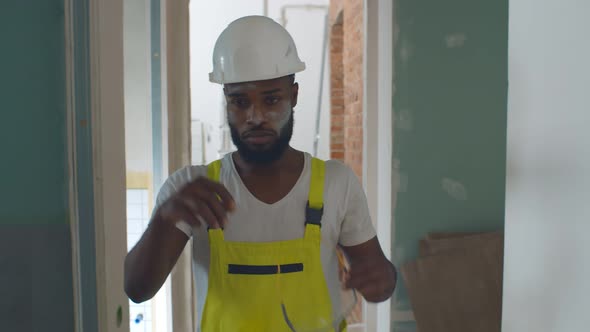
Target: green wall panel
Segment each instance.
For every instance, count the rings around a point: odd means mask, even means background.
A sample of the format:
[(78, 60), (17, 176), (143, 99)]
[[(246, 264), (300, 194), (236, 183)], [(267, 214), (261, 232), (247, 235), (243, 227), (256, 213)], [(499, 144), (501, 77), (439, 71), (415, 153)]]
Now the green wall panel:
[(2, 156), (0, 167), (1, 184), (0, 199), (0, 224), (57, 224), (67, 222), (66, 213), (67, 208), (66, 133), (64, 30), (64, 17), (63, 0), (37, 0), (33, 1), (1, 0), (0, 5), (0, 41), (2, 49), (0, 56), (1, 71), (0, 78), (0, 149)]
[[(418, 240), (428, 232), (439, 231), (480, 231), (503, 229), (504, 220), (507, 90), (507, 54), (508, 0), (492, 1), (454, 0), (444, 1), (430, 1), (400, 0), (396, 2), (395, 17), (399, 30), (394, 50), (394, 172), (399, 172), (400, 185), (394, 213), (395, 222), (393, 256), (398, 266), (417, 257)], [(402, 280), (394, 297), (394, 309), (407, 310), (411, 308)]]
[(0, 5), (0, 149), (2, 156), (0, 167), (0, 304), (1, 330), (22, 332), (43, 331), (69, 332), (74, 330), (74, 320), (71, 235), (67, 216), (68, 178), (66, 153), (67, 149), (64, 26), (64, 0), (1, 0)]

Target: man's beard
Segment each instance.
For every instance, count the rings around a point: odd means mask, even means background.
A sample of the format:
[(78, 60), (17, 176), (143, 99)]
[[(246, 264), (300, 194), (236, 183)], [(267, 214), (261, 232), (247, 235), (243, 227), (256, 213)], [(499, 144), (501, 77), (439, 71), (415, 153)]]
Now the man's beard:
[[(229, 124), (232, 141), (236, 147), (241, 158), (246, 162), (254, 164), (264, 165), (269, 164), (278, 160), (281, 158), (288, 147), (293, 134), (294, 118), (293, 112), (292, 111), (289, 120), (280, 130), (280, 134), (277, 140), (268, 148), (260, 151), (251, 149), (247, 144), (243, 142), (236, 128)], [(254, 130), (263, 128), (251, 128)]]

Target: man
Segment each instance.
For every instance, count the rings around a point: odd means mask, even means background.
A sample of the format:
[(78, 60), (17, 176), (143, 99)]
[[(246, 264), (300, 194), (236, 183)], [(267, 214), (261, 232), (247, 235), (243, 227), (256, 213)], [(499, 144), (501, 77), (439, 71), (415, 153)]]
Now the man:
[(251, 16), (236, 20), (226, 28), (217, 41), (213, 55), (214, 69), (210, 76), (210, 81), (222, 84), (227, 103), (227, 116), (233, 141), (238, 151), (206, 166), (190, 166), (175, 172), (166, 182), (160, 191), (150, 225), (138, 243), (129, 253), (125, 262), (125, 291), (134, 302), (141, 302), (152, 298), (164, 282), (189, 239), (193, 236), (193, 265), (198, 296), (199, 331), (286, 331), (325, 328), (331, 331), (343, 327), (335, 320), (341, 286), (339, 278), (337, 248), (342, 247), (350, 261), (350, 270), (345, 280), (345, 288), (357, 290), (369, 302), (387, 301), (396, 285), (396, 269), (384, 256), (372, 225), (362, 187), (351, 170), (338, 161), (321, 161), (290, 147), (298, 88), (294, 74), (306, 68), (299, 58), (292, 38), (283, 27), (267, 17)]

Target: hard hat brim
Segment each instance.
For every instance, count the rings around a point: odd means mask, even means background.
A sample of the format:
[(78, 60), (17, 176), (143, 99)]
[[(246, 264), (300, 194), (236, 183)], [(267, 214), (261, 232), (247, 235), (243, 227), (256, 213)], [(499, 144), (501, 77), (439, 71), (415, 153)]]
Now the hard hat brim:
[(209, 72), (209, 79), (210, 83), (225, 84), (244, 83), (249, 82), (263, 81), (275, 79), (287, 76), (301, 72), (306, 69), (306, 65), (303, 61), (298, 68), (285, 73), (277, 73), (262, 75), (256, 75), (251, 77), (236, 79), (238, 78), (232, 79), (225, 79), (217, 77), (214, 72)]

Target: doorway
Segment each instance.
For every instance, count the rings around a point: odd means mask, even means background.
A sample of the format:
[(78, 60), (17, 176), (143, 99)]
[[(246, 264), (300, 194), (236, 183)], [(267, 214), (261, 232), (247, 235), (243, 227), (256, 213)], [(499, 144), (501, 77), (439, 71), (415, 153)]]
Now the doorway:
[[(164, 155), (167, 132), (165, 112), (165, 106), (162, 102), (162, 66), (165, 52), (161, 52), (161, 2), (157, 0), (126, 0), (124, 4), (124, 82), (125, 104), (125, 146), (126, 172), (127, 251), (131, 250), (147, 228), (159, 189), (167, 175), (167, 159)], [(170, 305), (170, 277), (153, 299), (137, 304), (129, 301), (129, 316), (130, 332), (171, 332)]]
[[(97, 152), (102, 167), (97, 167), (96, 176), (100, 179), (104, 179), (104, 187), (109, 190), (103, 190), (102, 196), (106, 201), (96, 203), (96, 210), (108, 211), (108, 216), (102, 216), (96, 220), (97, 228), (102, 227), (104, 231), (111, 238), (99, 238), (96, 246), (104, 249), (100, 253), (117, 253), (100, 258), (97, 253), (97, 260), (102, 259), (108, 260), (96, 265), (110, 268), (103, 274), (110, 276), (122, 277), (121, 257), (112, 241), (113, 234), (124, 234), (125, 238), (120, 243), (133, 242), (133, 238), (127, 239), (127, 235), (141, 229), (144, 225), (147, 213), (153, 205), (154, 199), (162, 180), (168, 174), (167, 161), (163, 162), (163, 156), (167, 156), (167, 118), (162, 115), (167, 113), (166, 102), (167, 95), (161, 88), (166, 85), (154, 77), (165, 78), (165, 52), (155, 46), (165, 43), (161, 29), (161, 21), (157, 21), (158, 25), (157, 33), (154, 33), (154, 3), (160, 8), (160, 1), (154, 0), (145, 0), (141, 2), (145, 8), (142, 20), (137, 20), (149, 34), (145, 33), (143, 38), (144, 42), (143, 64), (134, 63), (137, 67), (150, 74), (150, 78), (145, 78), (144, 84), (136, 85), (130, 83), (130, 87), (137, 88), (144, 96), (141, 117), (143, 123), (129, 119), (126, 123), (133, 123), (149, 132), (146, 136), (144, 143), (139, 145), (145, 159), (141, 167), (131, 168), (132, 158), (128, 156), (129, 162), (125, 165), (124, 160), (128, 151), (123, 151), (122, 155), (108, 155), (109, 150), (129, 150), (120, 144), (114, 143), (124, 131), (120, 126), (124, 121), (114, 115), (123, 113), (123, 104), (127, 105), (130, 101), (123, 102), (122, 96), (117, 95), (119, 84), (123, 85), (123, 72), (128, 75), (122, 59), (117, 58), (117, 51), (124, 47), (123, 43), (118, 44), (118, 32), (123, 33), (123, 27), (118, 31), (119, 26), (108, 25), (108, 18), (123, 16), (123, 4), (112, 0), (105, 0), (100, 2), (93, 2), (95, 6), (99, 6), (101, 10), (94, 13), (92, 17), (99, 18), (98, 30), (94, 32), (103, 44), (100, 50), (100, 55), (108, 55), (109, 61), (116, 62), (114, 66), (110, 63), (105, 62), (99, 71), (102, 75), (98, 82), (103, 89), (100, 93), (93, 91), (93, 95), (98, 94), (94, 100), (101, 100), (94, 113), (99, 113), (104, 117), (99, 122), (94, 124), (100, 133), (104, 142)], [(218, 158), (228, 151), (223, 149), (232, 145), (221, 145), (222, 137), (226, 134), (221, 111), (223, 107), (223, 100), (219, 97), (215, 102), (217, 106), (210, 108), (199, 106), (196, 102), (199, 97), (209, 95), (206, 89), (200, 90), (191, 81), (193, 94), (198, 93), (192, 97), (192, 108), (211, 112), (217, 118), (217, 122), (209, 126), (196, 123), (194, 127), (200, 128), (193, 132), (193, 148), (196, 140), (201, 139), (205, 143), (213, 143), (217, 138), (218, 146), (210, 150), (201, 144), (194, 155), (202, 155), (200, 162), (207, 162), (208, 158)], [(263, 14), (266, 9), (271, 17), (280, 20), (284, 11), (287, 21), (287, 27), (305, 26), (305, 22), (295, 19), (298, 15), (307, 19), (312, 16), (317, 17), (318, 29), (321, 33), (317, 33), (314, 37), (317, 42), (323, 39), (325, 12), (319, 9), (311, 9), (304, 7), (295, 7), (282, 11), (282, 6), (272, 2), (265, 2), (257, 1), (258, 6), (253, 8), (251, 13)], [(105, 285), (98, 290), (99, 295), (107, 297), (105, 303), (99, 302), (99, 311), (103, 310), (109, 331), (123, 331), (124, 325), (117, 325), (118, 311), (121, 298), (127, 300), (120, 288), (121, 282), (117, 278), (107, 279)], [(310, 88), (303, 88), (313, 95), (306, 97), (313, 105), (305, 109), (312, 113), (308, 118), (315, 119), (319, 98), (318, 94), (321, 72), (316, 72), (307, 84), (302, 83), (305, 78), (303, 74), (298, 76), (298, 82)], [(324, 159), (329, 159), (330, 137), (329, 133), (330, 123), (330, 111), (321, 113), (320, 122), (320, 146), (318, 156)], [(121, 200), (117, 197), (109, 198), (109, 192), (114, 192), (116, 188), (124, 193), (129, 189), (128, 198), (129, 206), (119, 207), (115, 202), (125, 202), (125, 195)], [(128, 181), (121, 181), (117, 184), (119, 177), (109, 172), (122, 164), (122, 180), (127, 172)], [(302, 141), (300, 149), (312, 152), (315, 136), (310, 140)], [(130, 232), (126, 232), (118, 217), (125, 218), (126, 209), (130, 217), (131, 225), (127, 224)], [(123, 316), (132, 326), (138, 317), (135, 311), (129, 317), (123, 309)], [(210, 54), (205, 54), (206, 65), (192, 66), (192, 68), (203, 68), (208, 72), (210, 65)], [(321, 51), (311, 56), (317, 63), (312, 67), (321, 68)], [(321, 97), (321, 109), (329, 109), (330, 98)], [(144, 322), (155, 317), (148, 317), (149, 311), (138, 320)], [(201, 50), (212, 50), (212, 44), (209, 48), (204, 44), (197, 47)], [(314, 5), (321, 6), (329, 4), (325, 1), (316, 1)], [(329, 88), (326, 78), (323, 91), (328, 94)], [(293, 0), (294, 6), (301, 6), (305, 1), (297, 1)], [(204, 2), (190, 2), (191, 6), (204, 5)], [(169, 305), (166, 303), (164, 312), (168, 312), (170, 318)], [(199, 79), (206, 80), (206, 71)], [(219, 91), (220, 89), (207, 82), (205, 82)], [(148, 324), (144, 324), (144, 330), (148, 330)], [(297, 132), (306, 131), (295, 127)], [(325, 65), (324, 70), (328, 71), (329, 66)], [(329, 78), (329, 74), (324, 73), (324, 77)], [(213, 156), (209, 156), (209, 151), (213, 151)], [(109, 173), (109, 178), (101, 176)], [(377, 330), (367, 327), (367, 331)], [(155, 38), (160, 43), (153, 43)], [(99, 43), (94, 39), (91, 43)], [(120, 141), (127, 140), (124, 136)], [(253, 0), (245, 3), (255, 3)], [(200, 129), (200, 134), (194, 135)], [(160, 136), (160, 141), (154, 138)], [(137, 138), (133, 135), (130, 140)], [(110, 98), (114, 94), (116, 99)], [(168, 327), (171, 320), (168, 318)], [(299, 108), (304, 109), (300, 103)], [(133, 12), (126, 9), (127, 13)], [(297, 38), (297, 33), (292, 34)], [(192, 72), (193, 77), (198, 77)], [(151, 166), (145, 166), (151, 162)], [(166, 298), (168, 303), (169, 294)], [(311, 63), (307, 60), (311, 68)], [(121, 100), (121, 105), (117, 104)]]

